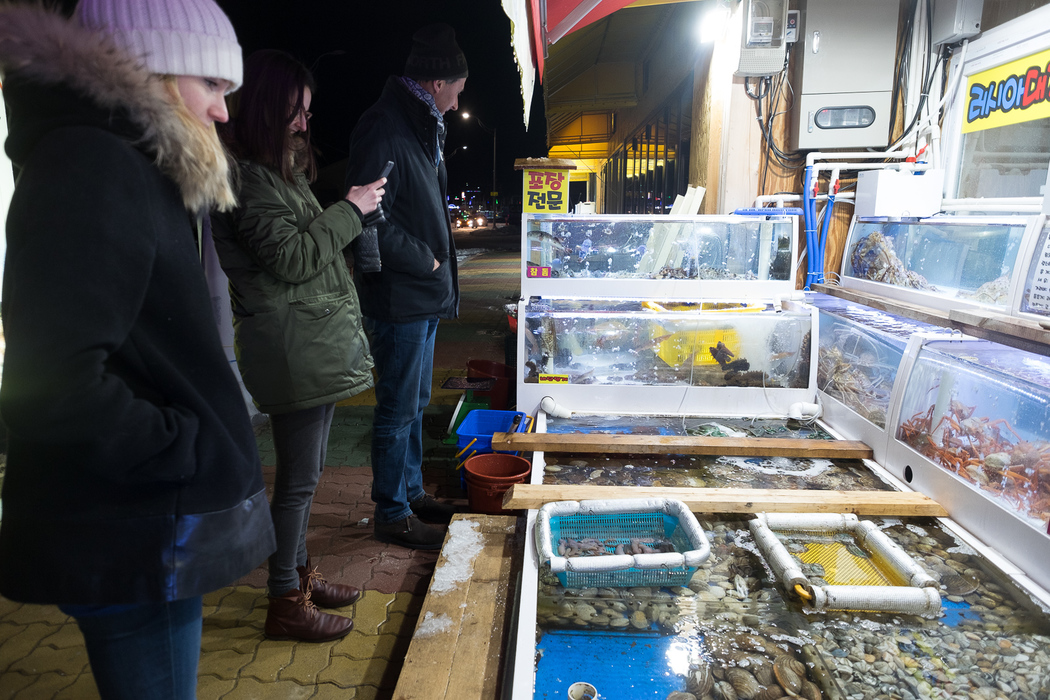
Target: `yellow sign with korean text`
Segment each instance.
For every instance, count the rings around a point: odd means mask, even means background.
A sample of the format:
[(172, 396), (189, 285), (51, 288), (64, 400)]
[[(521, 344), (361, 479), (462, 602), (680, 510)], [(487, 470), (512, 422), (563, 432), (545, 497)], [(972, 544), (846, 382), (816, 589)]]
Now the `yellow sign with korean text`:
[(967, 82), (966, 109), (961, 133), (968, 133), (1041, 119), (1050, 118), (1050, 87), (1047, 80), (1050, 75), (1050, 49), (1037, 53), (970, 76)]
[(524, 176), (523, 209), (525, 213), (567, 213), (568, 187), (568, 170), (545, 168), (543, 169), (524, 169)]

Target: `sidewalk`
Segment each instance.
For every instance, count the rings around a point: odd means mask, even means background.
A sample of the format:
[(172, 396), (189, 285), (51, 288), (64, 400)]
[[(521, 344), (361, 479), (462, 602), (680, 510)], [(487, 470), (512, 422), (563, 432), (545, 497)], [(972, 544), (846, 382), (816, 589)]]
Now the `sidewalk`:
[[(354, 629), (346, 638), (332, 643), (308, 644), (265, 640), (262, 633), (266, 607), (265, 564), (231, 586), (206, 596), (198, 700), (295, 700), (311, 698), (349, 700), (391, 698), (438, 555), (379, 543), (372, 538), (369, 453), (373, 391), (369, 391), (337, 407), (329, 442), (327, 463), (313, 503), (308, 543), (313, 562), (329, 581), (359, 586), (366, 591), (359, 602), (338, 612), (354, 619)], [(504, 362), (504, 339), (507, 323), (503, 305), (518, 299), (520, 284), (517, 237), (504, 234), (509, 240), (496, 243), (513, 250), (479, 250), (475, 242), (491, 247), (490, 237), (457, 239), (457, 246), (472, 253), (460, 266), (462, 300), (459, 320), (440, 323), (435, 354), (434, 393), (424, 421), (425, 483), (428, 491), (467, 507), (454, 464), (455, 447), (441, 444), (460, 393), (438, 388), (448, 376), (465, 375), (467, 358)], [(86, 700), (98, 697), (76, 623), (52, 606), (21, 605), (0, 597), (0, 698), (16, 700)], [(258, 437), (265, 479), (272, 484), (274, 457), (269, 430), (264, 427)]]

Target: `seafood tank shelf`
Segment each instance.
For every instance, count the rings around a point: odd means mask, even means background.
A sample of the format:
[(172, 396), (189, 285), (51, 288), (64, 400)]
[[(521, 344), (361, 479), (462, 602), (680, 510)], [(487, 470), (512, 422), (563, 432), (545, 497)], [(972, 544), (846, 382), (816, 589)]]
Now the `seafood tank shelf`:
[[(623, 284), (632, 289), (629, 296), (650, 296), (654, 289), (679, 289), (698, 296), (703, 288), (731, 296), (749, 288), (764, 296), (776, 289), (788, 291), (794, 287), (792, 274), (798, 253), (798, 217), (789, 215), (740, 216), (736, 215), (683, 217), (633, 215), (525, 215), (522, 260), (524, 295), (559, 296), (573, 289), (600, 296), (624, 293)], [(700, 287), (701, 281), (717, 284)]]
[(896, 438), (958, 479), (1045, 533), (1050, 517), (1050, 359), (978, 340), (925, 343), (916, 359), (903, 396)]
[(840, 402), (852, 411), (879, 428), (885, 428), (892, 391), (908, 339), (913, 333), (941, 331), (938, 327), (901, 317), (822, 294), (807, 295), (807, 301), (819, 309), (819, 337), (817, 387), (826, 395)]
[(533, 298), (523, 311), (525, 346), (524, 379), (525, 383), (592, 384), (628, 384), (658, 386), (738, 386), (804, 388), (809, 384), (811, 314), (807, 312), (776, 312), (762, 304), (697, 302), (673, 304), (634, 300), (574, 300)]
[(858, 219), (853, 223), (843, 258), (841, 284), (895, 296), (892, 290), (907, 290), (905, 297), (937, 308), (948, 308), (948, 302), (997, 307), (1005, 311), (1009, 309), (1011, 286), (1014, 275), (1023, 273), (1025, 269), (1016, 269), (1029, 219), (1018, 217), (1010, 219), (937, 217), (928, 219), (897, 221)]

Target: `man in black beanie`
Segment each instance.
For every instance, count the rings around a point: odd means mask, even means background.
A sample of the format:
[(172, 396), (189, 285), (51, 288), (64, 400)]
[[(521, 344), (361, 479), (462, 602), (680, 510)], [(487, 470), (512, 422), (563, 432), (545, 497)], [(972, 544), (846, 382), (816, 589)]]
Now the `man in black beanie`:
[(375, 503), (375, 535), (378, 540), (417, 549), (440, 549), (445, 532), (422, 522), (449, 523), (455, 509), (425, 493), (422, 484), (422, 417), (431, 395), (434, 342), (439, 319), (457, 317), (459, 301), (456, 254), (446, 199), (446, 170), (443, 155), (446, 130), (443, 113), (456, 109), (468, 72), (465, 56), (456, 42), (453, 27), (437, 23), (416, 31), (403, 77), (390, 76), (378, 101), (363, 114), (352, 134), (345, 188), (377, 179), (388, 162), (392, 162), (382, 205), (386, 218), (354, 241), (355, 281), (369, 333), (378, 376), (371, 451), (373, 479), (372, 498)]

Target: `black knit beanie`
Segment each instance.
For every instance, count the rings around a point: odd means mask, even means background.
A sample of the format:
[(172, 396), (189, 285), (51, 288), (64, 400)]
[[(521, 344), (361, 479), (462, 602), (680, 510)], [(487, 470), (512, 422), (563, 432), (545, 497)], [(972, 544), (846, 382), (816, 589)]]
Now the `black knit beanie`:
[(468, 70), (466, 59), (455, 39), (455, 30), (447, 24), (439, 23), (420, 28), (413, 36), (413, 45), (405, 66), (405, 76), (420, 80), (439, 80), (454, 81), (468, 76)]

